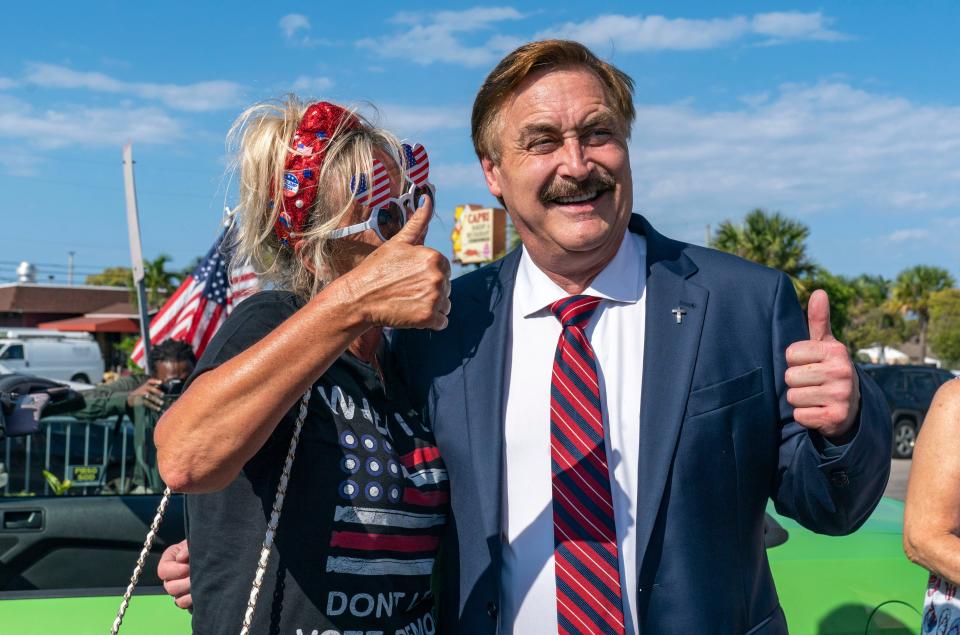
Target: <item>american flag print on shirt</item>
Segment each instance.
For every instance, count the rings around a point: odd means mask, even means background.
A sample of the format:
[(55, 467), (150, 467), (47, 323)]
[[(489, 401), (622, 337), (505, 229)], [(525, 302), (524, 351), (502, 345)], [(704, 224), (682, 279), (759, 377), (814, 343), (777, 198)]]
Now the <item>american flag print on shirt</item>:
[[(181, 340), (191, 345), (198, 359), (215, 333), (235, 307), (243, 300), (259, 290), (257, 273), (248, 265), (228, 269), (230, 256), (221, 252), (226, 234), (225, 230), (197, 266), (151, 320), (149, 332), (151, 344), (155, 345), (167, 339)], [(131, 356), (132, 360), (140, 366), (144, 365), (144, 347), (141, 339), (137, 343)]]
[(402, 455), (385, 436), (358, 435), (351, 430), (342, 430), (340, 442), (345, 451), (340, 465), (346, 477), (339, 487), (340, 504), (335, 508), (329, 554), (326, 564), (326, 572), (367, 576), (429, 576), (432, 571), (449, 500), (447, 473), (437, 448), (420, 438), (411, 438), (415, 447)]

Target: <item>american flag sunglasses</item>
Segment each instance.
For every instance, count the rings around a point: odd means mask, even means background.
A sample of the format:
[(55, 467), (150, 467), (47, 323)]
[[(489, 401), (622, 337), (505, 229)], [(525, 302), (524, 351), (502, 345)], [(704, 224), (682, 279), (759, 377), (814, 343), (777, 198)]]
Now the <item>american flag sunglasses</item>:
[(388, 171), (379, 159), (374, 157), (371, 174), (372, 183), (368, 188), (365, 175), (360, 175), (351, 180), (351, 189), (358, 203), (368, 207), (371, 211), (370, 217), (364, 222), (337, 229), (329, 234), (332, 239), (353, 235), (371, 228), (381, 240), (386, 241), (395, 236), (415, 212), (421, 197), (428, 196), (435, 202), (435, 186), (429, 182), (429, 159), (421, 143), (414, 146), (403, 144), (402, 166), (405, 180), (409, 183), (408, 190), (398, 197), (390, 197), (391, 185)]

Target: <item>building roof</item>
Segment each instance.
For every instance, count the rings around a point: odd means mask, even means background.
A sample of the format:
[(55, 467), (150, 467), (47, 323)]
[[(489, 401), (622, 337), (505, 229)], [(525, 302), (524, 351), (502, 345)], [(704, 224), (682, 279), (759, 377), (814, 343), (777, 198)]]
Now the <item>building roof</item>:
[(94, 317), (84, 316), (40, 323), (38, 328), (61, 331), (81, 331), (91, 333), (101, 332), (110, 333), (139, 333), (139, 322), (125, 317)]
[(109, 305), (129, 302), (129, 290), (125, 287), (114, 287), (79, 285), (61, 285), (26, 283), (0, 284), (0, 312), (17, 313), (38, 313), (75, 315), (88, 313)]
[(139, 320), (139, 313), (137, 307), (126, 300), (125, 302), (116, 302), (96, 309), (85, 314), (88, 317), (124, 317)]

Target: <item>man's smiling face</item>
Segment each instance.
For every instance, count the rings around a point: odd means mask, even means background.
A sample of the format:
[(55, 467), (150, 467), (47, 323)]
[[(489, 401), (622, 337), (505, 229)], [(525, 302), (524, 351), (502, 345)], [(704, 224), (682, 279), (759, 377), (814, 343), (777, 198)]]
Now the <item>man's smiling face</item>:
[(535, 261), (541, 263), (579, 260), (591, 268), (595, 261), (606, 263), (615, 255), (629, 221), (632, 205), (632, 183), (626, 142), (628, 131), (625, 122), (609, 104), (601, 80), (588, 68), (573, 66), (530, 74), (502, 106), (499, 116), (497, 139), (500, 157), (496, 165), (489, 157), (481, 160), (490, 192), (503, 200), (524, 245)]

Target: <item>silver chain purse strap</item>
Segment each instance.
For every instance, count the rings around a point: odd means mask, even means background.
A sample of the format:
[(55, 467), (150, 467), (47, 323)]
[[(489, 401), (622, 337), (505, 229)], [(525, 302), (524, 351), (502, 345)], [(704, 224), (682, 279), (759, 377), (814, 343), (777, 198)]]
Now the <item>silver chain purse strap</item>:
[(116, 635), (119, 630), (131, 597), (138, 582), (147, 557), (151, 549), (158, 529), (170, 500), (171, 492), (170, 488), (165, 488), (159, 505), (146, 537), (144, 545), (139, 555), (129, 584), (124, 594), (119, 610), (111, 628), (110, 635)]
[[(272, 511), (259, 558), (242, 624), (241, 635), (249, 635), (251, 625), (278, 525), (301, 430), (307, 413), (307, 409), (312, 387), (304, 393), (300, 403), (300, 408), (281, 475)], [(166, 487), (141, 551), (109, 635), (117, 635), (131, 597), (138, 582), (146, 559), (152, 547), (156, 533), (168, 505), (171, 493), (170, 489)]]
[(256, 572), (255, 573), (240, 633), (244, 635), (249, 635), (252, 622), (264, 576), (280, 518), (290, 474), (304, 420), (306, 417), (308, 404), (312, 387), (304, 393), (300, 403), (300, 411), (295, 424), (287, 455), (280, 478), (271, 515), (265, 535)]

